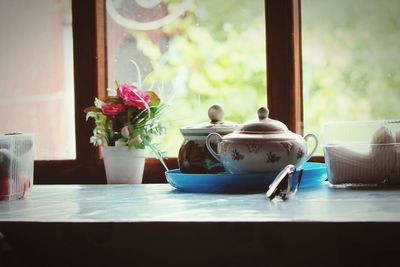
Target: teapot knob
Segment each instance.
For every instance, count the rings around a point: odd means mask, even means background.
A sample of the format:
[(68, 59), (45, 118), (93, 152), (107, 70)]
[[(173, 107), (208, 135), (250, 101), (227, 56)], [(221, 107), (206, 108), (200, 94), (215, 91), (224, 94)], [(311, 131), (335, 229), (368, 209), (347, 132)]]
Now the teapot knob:
[(215, 104), (210, 107), (208, 111), (208, 115), (211, 121), (211, 123), (217, 123), (222, 122), (224, 117), (224, 113), (223, 108), (219, 105)]
[(267, 118), (268, 118), (269, 112), (269, 111), (266, 107), (262, 107), (258, 109), (257, 112), (257, 113), (259, 120), (263, 120)]

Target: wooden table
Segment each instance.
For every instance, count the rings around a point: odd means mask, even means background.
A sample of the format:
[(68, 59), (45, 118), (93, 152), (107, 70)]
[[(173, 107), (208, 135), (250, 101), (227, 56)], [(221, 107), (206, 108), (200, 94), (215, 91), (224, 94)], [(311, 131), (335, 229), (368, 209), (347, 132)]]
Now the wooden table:
[(302, 189), (289, 201), (265, 200), (265, 193), (243, 194), (215, 194), (181, 193), (167, 184), (147, 184), (143, 185), (35, 185), (28, 196), (20, 200), (9, 202), (0, 202), (0, 232), (4, 235), (1, 256), (2, 266), (31, 262), (56, 266), (70, 266), (78, 264), (100, 266), (134, 266), (152, 266), (156, 264), (195, 266), (282, 266), (305, 265), (334, 266), (346, 264), (357, 266), (380, 266), (390, 260), (397, 260), (400, 253), (400, 190), (371, 188), (355, 189), (333, 188), (327, 184), (312, 188)]

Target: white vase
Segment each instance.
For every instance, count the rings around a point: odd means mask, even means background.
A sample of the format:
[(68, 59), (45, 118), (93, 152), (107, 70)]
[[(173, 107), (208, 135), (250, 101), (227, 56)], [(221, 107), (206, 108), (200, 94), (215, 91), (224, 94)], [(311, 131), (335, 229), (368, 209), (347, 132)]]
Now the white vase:
[(128, 149), (128, 147), (122, 147), (108, 146), (106, 147), (102, 147), (102, 151), (103, 155), (106, 174), (108, 184), (138, 184), (142, 183), (143, 174), (145, 162), (146, 154), (146, 149)]

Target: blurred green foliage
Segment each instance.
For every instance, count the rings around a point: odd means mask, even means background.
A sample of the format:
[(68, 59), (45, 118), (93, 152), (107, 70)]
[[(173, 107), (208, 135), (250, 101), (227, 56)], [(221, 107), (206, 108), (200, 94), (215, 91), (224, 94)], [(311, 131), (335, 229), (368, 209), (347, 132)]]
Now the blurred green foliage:
[[(400, 117), (400, 5), (400, 1), (396, 0), (302, 0), (303, 93), (304, 101), (304, 126), (305, 132), (314, 132), (323, 141), (323, 126), (327, 121), (391, 119)], [(323, 154), (321, 148), (318, 153)]]
[[(164, 118), (168, 126), (168, 134), (159, 140), (170, 156), (176, 156), (182, 140), (179, 128), (207, 121), (207, 108), (216, 102), (225, 108), (226, 120), (241, 122), (255, 118), (255, 112), (258, 106), (266, 105), (266, 52), (264, 0), (251, 1), (231, 0), (224, 2), (209, 0), (196, 0), (193, 8), (182, 17), (161, 29), (164, 45), (154, 42), (146, 32), (132, 31), (137, 47), (151, 62), (154, 72), (147, 82), (159, 81), (158, 86), (162, 88), (160, 94), (170, 107)], [(303, 97), (304, 109), (304, 133), (314, 132), (323, 141), (323, 127), (326, 122), (336, 120), (361, 120), (399, 118), (400, 80), (400, 0), (302, 0)], [(167, 9), (171, 11), (182, 0), (164, 0)]]
[[(225, 111), (225, 120), (243, 122), (256, 117), (256, 111), (259, 106), (266, 105), (266, 53), (264, 0), (250, 1), (230, 0), (225, 3), (209, 0), (195, 1), (195, 7), (179, 19), (169, 24), (162, 29), (163, 35), (167, 37), (167, 45), (163, 48), (150, 41), (149, 36), (143, 32), (133, 31), (132, 34), (136, 40), (138, 48), (151, 60), (154, 71), (146, 82), (162, 81), (163, 85), (159, 93), (170, 108), (164, 116), (168, 126), (167, 134), (159, 140), (170, 156), (177, 156), (178, 150), (183, 140), (179, 128), (186, 126), (191, 126), (210, 120), (207, 116), (207, 111), (210, 106), (217, 103), (223, 106)], [(172, 1), (165, 1), (172, 6)]]

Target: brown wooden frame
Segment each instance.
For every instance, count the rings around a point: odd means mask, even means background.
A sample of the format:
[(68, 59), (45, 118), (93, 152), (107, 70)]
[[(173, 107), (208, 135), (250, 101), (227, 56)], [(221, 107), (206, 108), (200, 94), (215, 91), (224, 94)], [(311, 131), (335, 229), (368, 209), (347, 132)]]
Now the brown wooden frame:
[[(107, 82), (106, 49), (105, 0), (72, 0), (74, 53), (75, 101), (76, 140), (76, 150), (77, 156), (75, 160), (53, 161), (35, 161), (35, 184), (61, 183), (65, 184), (90, 183), (106, 183), (104, 167), (98, 151), (89, 142), (93, 127), (91, 123), (86, 122), (83, 109), (91, 104), (96, 96), (104, 95)], [(302, 123), (303, 119), (302, 108), (301, 24), (300, 0), (265, 0), (267, 48), (267, 96), (271, 117), (281, 120), (293, 131), (302, 133)], [(144, 183), (154, 183), (165, 182), (163, 167), (157, 159), (149, 158), (146, 162), (144, 178)], [(170, 169), (178, 168), (176, 158), (170, 158), (165, 161)]]
[(300, 33), (301, 29), (300, 24), (300, 0), (286, 0), (282, 1), (276, 0), (266, 0), (267, 46), (267, 84), (268, 106), (270, 110), (270, 116), (283, 122), (293, 131), (301, 133), (302, 129), (301, 125), (302, 117), (301, 70), (301, 46)]
[[(301, 47), (302, 43), (301, 38), (301, 0), (266, 0), (266, 9), (265, 9), (267, 29), (267, 84), (268, 106), (270, 110), (270, 116), (283, 122), (288, 125), (289, 129), (297, 133), (303, 134), (303, 108), (302, 85), (302, 58)], [(312, 157), (312, 161), (325, 162), (322, 156)]]

